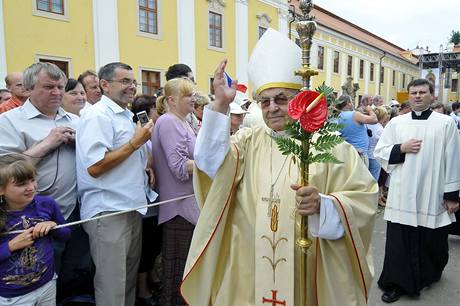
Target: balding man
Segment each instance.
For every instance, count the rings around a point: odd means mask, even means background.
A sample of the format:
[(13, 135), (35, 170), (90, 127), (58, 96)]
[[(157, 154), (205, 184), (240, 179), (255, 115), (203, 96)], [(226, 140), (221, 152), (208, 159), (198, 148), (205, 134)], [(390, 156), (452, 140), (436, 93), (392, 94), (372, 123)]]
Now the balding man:
[(5, 77), (5, 81), (7, 89), (9, 90), (12, 96), (9, 100), (5, 102), (0, 105), (0, 114), (10, 110), (23, 105), (25, 101), (29, 98), (29, 92), (24, 88), (22, 78), (22, 72), (12, 72)]

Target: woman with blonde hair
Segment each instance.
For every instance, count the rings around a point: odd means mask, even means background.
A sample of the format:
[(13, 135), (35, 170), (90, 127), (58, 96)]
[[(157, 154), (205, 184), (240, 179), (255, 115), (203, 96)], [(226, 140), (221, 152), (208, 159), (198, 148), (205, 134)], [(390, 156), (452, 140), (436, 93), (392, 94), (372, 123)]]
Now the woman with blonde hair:
[[(159, 97), (157, 101), (157, 111), (164, 114), (160, 116), (156, 123), (152, 137), (152, 153), (157, 189), (160, 201), (171, 199), (186, 195), (193, 194), (192, 174), (194, 161), (193, 156), (196, 137), (196, 131), (186, 119), (189, 114), (194, 111), (193, 95), (194, 91), (193, 85), (189, 80), (178, 78), (167, 82), (164, 88), (164, 96)], [(159, 207), (158, 223), (163, 225), (162, 253), (163, 275), (163, 288), (159, 304), (166, 306), (171, 305), (185, 305), (179, 291), (181, 281), (194, 228), (199, 216), (199, 210), (194, 196), (184, 199), (168, 203)]]

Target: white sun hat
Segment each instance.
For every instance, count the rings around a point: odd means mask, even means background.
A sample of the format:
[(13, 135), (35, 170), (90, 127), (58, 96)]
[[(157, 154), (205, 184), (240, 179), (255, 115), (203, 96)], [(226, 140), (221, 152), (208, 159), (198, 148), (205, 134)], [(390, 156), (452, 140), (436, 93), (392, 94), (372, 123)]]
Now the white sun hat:
[(241, 106), (234, 102), (233, 102), (229, 104), (230, 108), (230, 114), (244, 114), (248, 113), (248, 112), (241, 108)]
[(301, 77), (294, 74), (294, 71), (302, 67), (301, 50), (299, 46), (276, 30), (269, 28), (260, 39), (254, 48), (248, 64), (248, 74), (257, 95), (264, 90), (270, 88), (282, 88), (299, 89), (303, 86)]

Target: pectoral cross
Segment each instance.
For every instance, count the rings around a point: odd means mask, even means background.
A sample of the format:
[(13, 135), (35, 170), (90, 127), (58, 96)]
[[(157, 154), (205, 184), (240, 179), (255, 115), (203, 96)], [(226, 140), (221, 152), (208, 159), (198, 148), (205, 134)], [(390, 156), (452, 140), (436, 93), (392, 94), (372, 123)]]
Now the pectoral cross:
[(271, 217), (272, 213), (273, 205), (276, 204), (280, 204), (280, 199), (278, 195), (275, 196), (274, 193), (274, 185), (272, 185), (270, 189), (270, 193), (268, 198), (266, 197), (262, 197), (262, 201), (264, 202), (268, 202), (268, 204), (267, 217)]
[(277, 300), (277, 290), (271, 290), (272, 294), (272, 299), (269, 299), (264, 297), (262, 298), (262, 302), (263, 304), (267, 303), (271, 303), (272, 306), (281, 305), (286, 306), (286, 301), (281, 301)]

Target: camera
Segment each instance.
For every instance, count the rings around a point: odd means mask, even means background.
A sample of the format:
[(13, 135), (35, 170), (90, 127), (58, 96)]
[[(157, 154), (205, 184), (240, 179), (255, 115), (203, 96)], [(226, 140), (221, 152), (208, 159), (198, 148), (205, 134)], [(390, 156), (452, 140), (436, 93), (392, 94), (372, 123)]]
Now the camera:
[(146, 111), (142, 111), (137, 113), (136, 114), (136, 115), (138, 119), (139, 123), (140, 122), (142, 126), (149, 122), (149, 116), (148, 116)]

